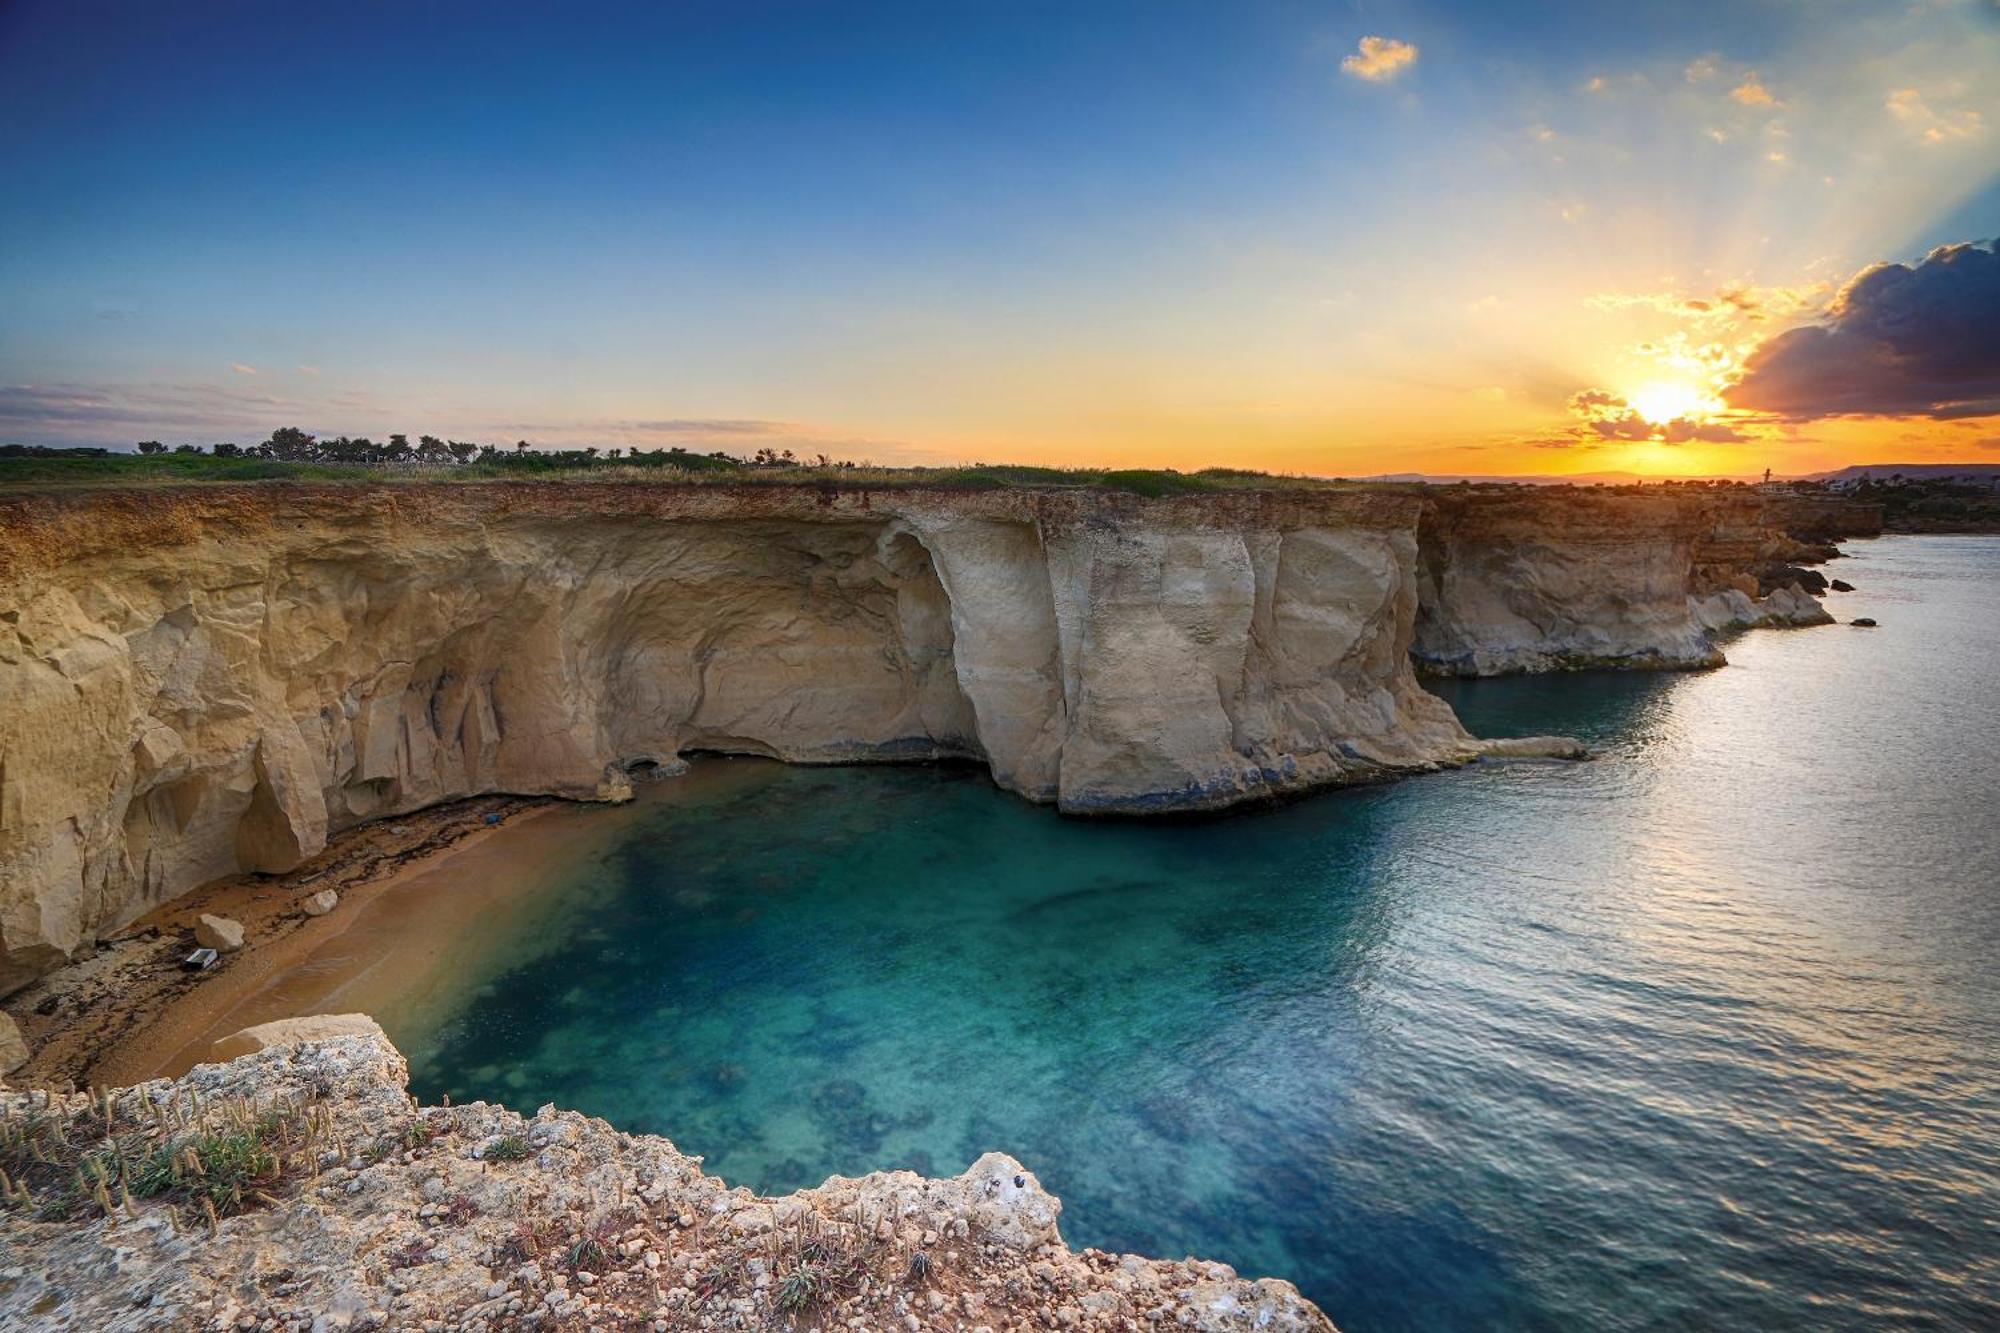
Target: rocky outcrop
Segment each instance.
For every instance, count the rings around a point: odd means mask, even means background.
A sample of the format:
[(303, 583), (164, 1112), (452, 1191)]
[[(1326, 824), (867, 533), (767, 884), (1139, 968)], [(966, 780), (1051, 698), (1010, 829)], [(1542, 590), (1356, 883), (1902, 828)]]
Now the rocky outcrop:
[(269, 1049), (299, 1046), (310, 1042), (350, 1036), (366, 1036), (388, 1041), (380, 1026), (367, 1014), (315, 1014), (279, 1019), (243, 1028), (218, 1040), (210, 1046), (209, 1060), (223, 1062)]
[[(882, 1172), (772, 1199), (728, 1187), (662, 1137), (621, 1134), (602, 1122), (546, 1106), (531, 1119), (485, 1103), (441, 1109), (412, 1106), (402, 1057), (377, 1033), (294, 1042), (102, 1097), (0, 1092), (11, 1188), (28, 1194), (0, 1238), (0, 1326), (83, 1332), (162, 1329), (585, 1328), (750, 1329), (796, 1327), (932, 1330), (1038, 1327), (1331, 1333), (1332, 1325), (1286, 1281), (1241, 1279), (1224, 1264), (1071, 1251), (1059, 1233), (1060, 1202), (1018, 1161), (990, 1152), (955, 1179)], [(218, 1153), (201, 1176), (123, 1175), (128, 1164), (183, 1162), (209, 1145), (254, 1142), (257, 1152)], [(75, 1193), (75, 1169), (109, 1137), (88, 1191)]]
[(0, 993), (14, 988), (161, 901), (225, 875), (293, 868), (342, 827), (471, 794), (500, 791), (615, 800), (629, 794), (628, 770), (704, 749), (816, 762), (958, 757), (982, 760), (1002, 787), (1075, 813), (1182, 811), (1469, 761), (1484, 750), (1414, 678), (1409, 653), (1418, 615), (1416, 496), (1352, 491), (1239, 492), (1154, 501), (1105, 491), (953, 491), (569, 483), (273, 485), (98, 493), (0, 502)]

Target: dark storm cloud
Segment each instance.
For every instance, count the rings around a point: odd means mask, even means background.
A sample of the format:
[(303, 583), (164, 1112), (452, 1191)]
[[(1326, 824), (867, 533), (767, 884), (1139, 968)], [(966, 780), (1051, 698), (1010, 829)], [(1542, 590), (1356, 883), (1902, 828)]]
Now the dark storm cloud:
[(1796, 419), (1849, 415), (1974, 416), (2000, 412), (2000, 255), (1991, 244), (1968, 243), (1938, 248), (1917, 265), (1877, 264), (1854, 276), (1828, 309), (1828, 322), (1791, 329), (1765, 341), (1746, 359), (1744, 376), (1728, 395), (1730, 405)]

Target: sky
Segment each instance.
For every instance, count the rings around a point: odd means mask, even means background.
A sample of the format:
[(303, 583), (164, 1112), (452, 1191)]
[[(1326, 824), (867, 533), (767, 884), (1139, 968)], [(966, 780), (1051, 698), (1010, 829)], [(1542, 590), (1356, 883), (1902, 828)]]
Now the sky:
[(287, 424), (318, 433), (752, 451), (765, 445), (886, 464), (984, 461), (1302, 472), (1789, 474), (1866, 461), (2000, 461), (2000, 2), (1855, 0), (1101, 3), (239, 4), (0, 1), (0, 442), (254, 441)]

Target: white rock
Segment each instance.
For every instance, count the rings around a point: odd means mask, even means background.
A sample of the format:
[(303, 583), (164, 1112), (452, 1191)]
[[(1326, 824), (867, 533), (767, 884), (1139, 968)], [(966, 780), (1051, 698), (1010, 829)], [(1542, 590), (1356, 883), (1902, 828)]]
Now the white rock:
[(31, 1054), (24, 1037), (12, 1016), (0, 1011), (0, 1075), (11, 1073), (29, 1062)]
[(329, 913), (338, 905), (340, 900), (337, 891), (330, 889), (324, 889), (305, 898), (300, 905), (309, 916), (320, 916)]
[(314, 1015), (276, 1020), (244, 1028), (218, 1040), (211, 1045), (208, 1058), (212, 1062), (225, 1061), (271, 1048), (296, 1046), (302, 1043), (351, 1036), (370, 1036), (386, 1041), (386, 1035), (372, 1018), (364, 1014), (343, 1014), (339, 1015)]
[(196, 943), (202, 946), (215, 949), (219, 952), (231, 952), (241, 948), (244, 941), (244, 927), (233, 919), (203, 913), (198, 919), (195, 931)]

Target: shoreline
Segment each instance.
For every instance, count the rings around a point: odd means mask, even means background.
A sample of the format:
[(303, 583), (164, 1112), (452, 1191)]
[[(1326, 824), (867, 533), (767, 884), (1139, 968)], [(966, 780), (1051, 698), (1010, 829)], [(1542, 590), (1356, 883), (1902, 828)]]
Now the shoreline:
[[(242, 874), (214, 882), (154, 908), (88, 953), (38, 979), (0, 1004), (18, 1023), (33, 1056), (8, 1079), (12, 1086), (69, 1087), (128, 1085), (167, 1073), (178, 1074), (200, 1058), (182, 1059), (217, 1021), (260, 993), (298, 973), (301, 962), (345, 933), (373, 902), (401, 886), (456, 866), (499, 833), (579, 805), (553, 797), (498, 795), (474, 798), (371, 821), (334, 835), (325, 850), (292, 871), (276, 875)], [(182, 970), (180, 962), (194, 946), (194, 924), (204, 912), (229, 917), (244, 925), (245, 945), (202, 974)], [(322, 917), (307, 915), (302, 899), (326, 888), (340, 893), (341, 903)]]

